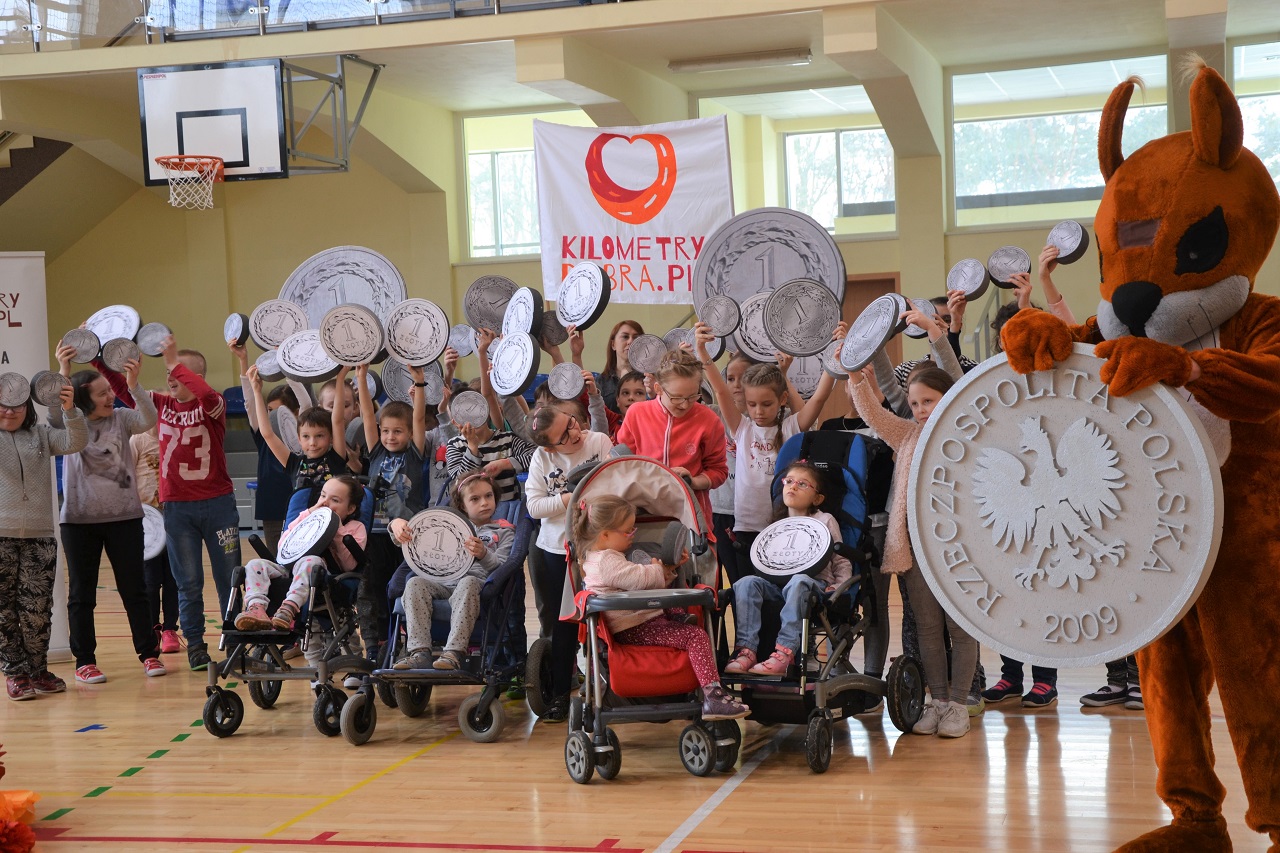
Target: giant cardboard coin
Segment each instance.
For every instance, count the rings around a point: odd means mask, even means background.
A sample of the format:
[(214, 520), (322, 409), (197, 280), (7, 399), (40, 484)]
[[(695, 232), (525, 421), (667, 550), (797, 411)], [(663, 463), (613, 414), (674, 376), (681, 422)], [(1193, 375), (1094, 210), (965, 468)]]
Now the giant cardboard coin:
[(1222, 487), (1217, 458), (1198, 418), (1176, 392), (1159, 383), (1123, 398), (1111, 396), (1098, 377), (1103, 361), (1092, 355), (1092, 347), (1076, 344), (1074, 353), (1053, 370), (1021, 375), (1014, 373), (1003, 355), (986, 360), (957, 383), (934, 410), (919, 439), (909, 475), (909, 528), (916, 558), (936, 598), (961, 627), (985, 645), (1015, 659), (1047, 667), (1086, 667), (1126, 657), (1159, 637), (1189, 610), (1207, 581), (1218, 550), (1223, 512)]
[(462, 514), (450, 508), (430, 508), (418, 513), (409, 520), (410, 540), (401, 547), (405, 561), (417, 575), (438, 583), (448, 584), (461, 579), (472, 567), (474, 559), (465, 547), (465, 540), (476, 535), (475, 526)]

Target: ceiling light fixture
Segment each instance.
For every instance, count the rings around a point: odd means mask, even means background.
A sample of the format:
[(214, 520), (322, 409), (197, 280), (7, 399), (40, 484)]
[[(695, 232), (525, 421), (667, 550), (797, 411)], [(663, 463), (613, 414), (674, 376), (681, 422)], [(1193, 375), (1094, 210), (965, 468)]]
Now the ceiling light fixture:
[(678, 60), (673, 60), (668, 63), (668, 70), (674, 73), (697, 73), (761, 68), (807, 66), (812, 62), (812, 54), (809, 48), (802, 48)]

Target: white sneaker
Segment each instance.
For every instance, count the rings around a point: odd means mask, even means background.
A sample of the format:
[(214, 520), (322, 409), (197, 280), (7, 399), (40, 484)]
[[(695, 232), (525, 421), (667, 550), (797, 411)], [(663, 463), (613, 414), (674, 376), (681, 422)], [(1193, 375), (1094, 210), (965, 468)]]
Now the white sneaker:
[(962, 737), (970, 731), (969, 713), (966, 705), (951, 701), (944, 709), (937, 726), (937, 733), (939, 737), (955, 738)]
[(356, 675), (348, 675), (343, 682), (343, 686), (348, 690), (355, 690), (361, 687), (362, 679)]
[(926, 706), (921, 717), (911, 730), (913, 734), (926, 735), (933, 735), (937, 733), (940, 720), (950, 703), (936, 700)]

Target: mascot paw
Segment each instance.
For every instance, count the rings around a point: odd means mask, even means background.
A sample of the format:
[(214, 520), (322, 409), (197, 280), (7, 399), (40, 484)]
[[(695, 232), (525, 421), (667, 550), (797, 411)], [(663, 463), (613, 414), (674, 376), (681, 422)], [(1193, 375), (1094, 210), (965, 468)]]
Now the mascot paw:
[(1189, 850), (1198, 853), (1232, 853), (1232, 843), (1228, 834), (1225, 819), (1220, 817), (1212, 821), (1180, 821), (1145, 834), (1117, 848), (1115, 853), (1182, 853)]
[(1001, 347), (1006, 354), (1010, 365), (1017, 373), (1024, 373), (1053, 369), (1056, 363), (1066, 359), (1072, 354), (1073, 340), (1069, 327), (1060, 320), (1047, 312), (1035, 310), (1023, 310), (1011, 317), (1001, 330)]
[(1189, 354), (1181, 348), (1142, 337), (1125, 337), (1101, 342), (1095, 349), (1095, 355), (1106, 360), (1099, 374), (1100, 381), (1108, 385), (1110, 392), (1118, 396), (1124, 396), (1158, 382), (1164, 382), (1174, 387), (1181, 387), (1189, 381), (1192, 369), (1192, 360)]

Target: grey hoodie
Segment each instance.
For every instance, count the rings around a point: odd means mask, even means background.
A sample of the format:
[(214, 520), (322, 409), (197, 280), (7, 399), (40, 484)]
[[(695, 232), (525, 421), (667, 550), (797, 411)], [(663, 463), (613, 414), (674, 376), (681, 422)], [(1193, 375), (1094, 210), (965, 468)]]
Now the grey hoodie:
[(41, 423), (13, 432), (0, 430), (0, 537), (17, 538), (54, 537), (54, 526), (52, 492), (51, 460), (53, 456), (78, 453), (87, 444), (87, 430), (85, 418), (78, 408), (64, 414), (65, 429), (58, 429)]

